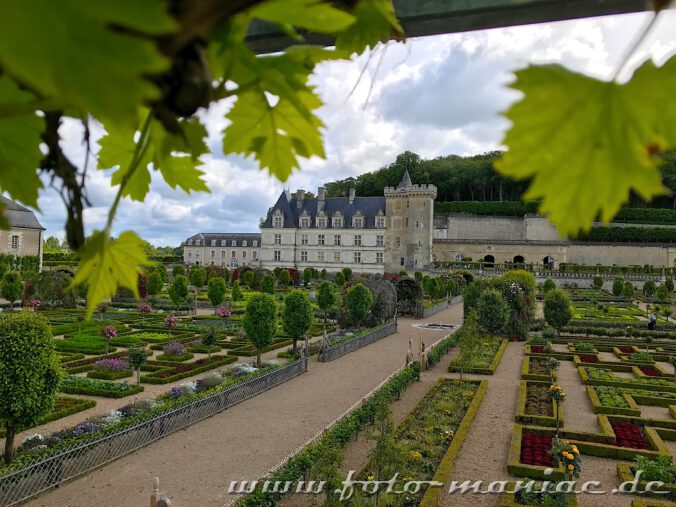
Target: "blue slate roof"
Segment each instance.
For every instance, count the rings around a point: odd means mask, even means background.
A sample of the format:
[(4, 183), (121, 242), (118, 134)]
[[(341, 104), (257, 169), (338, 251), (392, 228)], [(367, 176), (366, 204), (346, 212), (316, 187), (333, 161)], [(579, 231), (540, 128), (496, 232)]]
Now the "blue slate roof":
[[(324, 202), (324, 211), (327, 218), (327, 228), (331, 228), (331, 218), (338, 210), (343, 216), (344, 222), (342, 228), (352, 228), (352, 217), (358, 210), (364, 218), (364, 229), (375, 229), (375, 220), (379, 210), (385, 213), (386, 205), (386, 200), (384, 196), (378, 197), (355, 197), (351, 204), (348, 197), (338, 197), (326, 198)], [(272, 219), (276, 210), (280, 210), (284, 216), (284, 228), (295, 228), (299, 227), (301, 214), (306, 210), (311, 219), (311, 228), (316, 228), (316, 220), (319, 200), (315, 198), (304, 198), (300, 209), (295, 196), (291, 195), (288, 191), (283, 191), (275, 205), (268, 212), (262, 228), (272, 228)]]
[[(199, 233), (187, 238), (184, 244), (190, 246), (212, 246), (210, 241), (215, 240), (216, 242), (215, 246), (219, 247), (223, 246), (232, 247), (230, 246), (242, 247), (245, 240), (247, 242), (246, 247), (253, 247), (253, 241), (257, 241), (257, 246), (260, 247), (260, 243), (261, 237), (260, 233)], [(220, 244), (222, 241), (226, 241), (225, 245)], [(235, 241), (235, 245), (232, 245), (232, 241)], [(187, 243), (192, 240), (192, 244)], [(199, 245), (196, 241), (200, 241)]]

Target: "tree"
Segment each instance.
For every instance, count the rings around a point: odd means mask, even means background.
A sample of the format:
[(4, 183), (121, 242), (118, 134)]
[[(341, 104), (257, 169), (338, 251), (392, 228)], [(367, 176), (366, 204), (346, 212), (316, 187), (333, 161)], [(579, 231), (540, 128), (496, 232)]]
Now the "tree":
[(272, 295), (263, 293), (255, 293), (248, 301), (242, 323), (247, 338), (253, 345), (256, 349), (257, 361), (257, 366), (261, 367), (261, 360), (260, 358), (262, 349), (270, 345), (277, 333), (277, 303)]
[(336, 295), (335, 288), (333, 283), (329, 281), (323, 281), (320, 285), (317, 291), (317, 304), (324, 314), (324, 323), (326, 324), (327, 319), (329, 310), (336, 304)]
[(254, 272), (250, 270), (246, 270), (242, 276), (242, 281), (245, 285), (251, 289), (253, 289), (253, 285), (255, 278)]
[(415, 271), (414, 274), (414, 278), (418, 283), (422, 283), (423, 279), (423, 273), (420, 271)]
[(669, 292), (673, 292), (674, 290), (674, 283), (672, 278), (666, 278), (665, 282), (664, 283), (665, 287), (667, 288)]
[(622, 291), (622, 296), (627, 299), (629, 300), (633, 299), (635, 290), (633, 284), (628, 281), (624, 283)]
[(234, 302), (240, 301), (244, 298), (243, 297), (240, 287), (239, 281), (235, 280), (232, 285), (231, 296), (231, 300)]
[(326, 280), (328, 276), (328, 273), (326, 269), (322, 269), (320, 273), (320, 277), (322, 280)]
[[(402, 450), (395, 437), (396, 430), (389, 401), (383, 395), (375, 399), (374, 418), (373, 425), (369, 434), (369, 439), (374, 442), (374, 446), (370, 456), (370, 463), (373, 467), (373, 473), (375, 481), (384, 480), (391, 477), (400, 470), (404, 460)], [(379, 488), (375, 491), (374, 505), (379, 505), (378, 500), (381, 488)]]
[(136, 373), (137, 384), (140, 384), (140, 372), (142, 367), (147, 361), (150, 356), (150, 352), (146, 348), (137, 346), (129, 348), (127, 357), (127, 361), (130, 367), (134, 369)]
[(667, 287), (663, 284), (662, 284), (657, 288), (656, 295), (657, 297), (660, 302), (666, 302), (669, 297), (669, 291)]
[(303, 274), (303, 278), (306, 285), (309, 285), (312, 280), (314, 276), (314, 269), (309, 267), (304, 269)]
[(176, 305), (176, 309), (179, 309), (180, 305), (186, 302), (188, 294), (188, 283), (187, 278), (183, 275), (179, 275), (174, 277), (172, 284), (168, 290), (168, 294), (172, 302)]
[(616, 296), (620, 296), (624, 287), (624, 281), (623, 279), (618, 277), (613, 280), (612, 291), (613, 295)]
[(154, 296), (160, 293), (162, 288), (164, 284), (161, 275), (155, 271), (150, 274), (148, 281), (147, 290), (149, 295)]
[(223, 278), (219, 277), (214, 277), (209, 280), (208, 285), (207, 294), (210, 301), (214, 307), (214, 311), (223, 302), (226, 292), (226, 284)]
[(648, 280), (644, 282), (643, 289), (644, 295), (647, 297), (645, 298), (649, 298), (653, 297), (657, 289), (656, 285), (652, 280)]
[(14, 437), (17, 432), (37, 424), (42, 416), (48, 413), (54, 405), (58, 388), (62, 375), (61, 367), (52, 342), (50, 327), (46, 320), (38, 314), (30, 312), (18, 312), (0, 318), (0, 418), (6, 431), (4, 460), (8, 465), (14, 458)]
[(353, 273), (351, 268), (347, 267), (345, 267), (342, 269), (342, 273), (344, 277), (344, 280), (347, 281), (351, 280), (352, 278)]
[(226, 283), (227, 283), (230, 281), (231, 275), (230, 271), (226, 268), (223, 268), (223, 278)]
[(261, 283), (261, 292), (271, 294), (275, 294), (275, 280), (274, 275), (268, 273), (263, 279)]
[(289, 292), (284, 299), (284, 308), (282, 316), (284, 332), (292, 338), (293, 342), (293, 350), (295, 353), (297, 346), (297, 341), (304, 338), (311, 326), (313, 321), (313, 314), (312, 307), (306, 291), (296, 289)]
[(283, 287), (287, 287), (289, 285), (291, 278), (289, 272), (285, 269), (280, 270), (278, 277), (280, 283)]
[(558, 288), (549, 292), (545, 298), (544, 303), (544, 316), (547, 323), (551, 326), (556, 329), (560, 335), (562, 328), (568, 324), (572, 317), (572, 313), (568, 293), (562, 289)]
[(661, 310), (662, 315), (665, 317), (667, 324), (669, 321), (669, 317), (671, 316), (672, 312), (671, 308), (670, 307), (666, 307)]
[(0, 292), (5, 299), (9, 301), (11, 306), (14, 307), (14, 302), (20, 299), (23, 289), (23, 282), (20, 273), (16, 271), (8, 271), (4, 276), (0, 285)]
[(193, 266), (190, 270), (190, 283), (194, 286), (200, 288), (204, 286), (207, 279), (207, 275), (205, 270), (200, 266)]
[(211, 348), (217, 345), (218, 338), (215, 330), (211, 326), (204, 335), (202, 340), (202, 344), (207, 347), (207, 351), (209, 359), (211, 356)]
[(350, 316), (351, 321), (357, 326), (359, 326), (369, 312), (373, 303), (373, 299), (370, 291), (364, 284), (357, 283), (348, 290), (346, 297), (346, 307)]
[(497, 334), (501, 332), (507, 322), (509, 315), (509, 309), (500, 292), (494, 289), (489, 289), (482, 292), (479, 302), (477, 313), (478, 323), (479, 328), (486, 333), (491, 334)]
[(438, 278), (432, 276), (427, 282), (427, 291), (429, 295), (433, 300), (440, 297), (442, 293), (442, 288)]
[(542, 288), (543, 292), (546, 293), (555, 288), (556, 288), (556, 284), (553, 280), (548, 278), (544, 282)]
[(343, 286), (345, 282), (345, 278), (342, 272), (338, 272), (335, 276), (335, 282), (337, 286), (341, 287)]
[(186, 272), (184, 266), (180, 264), (176, 264), (173, 268), (172, 271), (172, 275), (173, 277), (180, 276), (185, 276)]
[(604, 282), (603, 278), (600, 276), (594, 276), (593, 281), (593, 287), (598, 290), (601, 290), (603, 286)]

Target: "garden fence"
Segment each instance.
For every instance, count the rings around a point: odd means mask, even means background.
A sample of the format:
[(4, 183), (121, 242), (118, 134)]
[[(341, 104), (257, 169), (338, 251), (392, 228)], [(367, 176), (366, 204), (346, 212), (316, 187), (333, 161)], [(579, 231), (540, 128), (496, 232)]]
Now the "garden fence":
[(449, 301), (447, 300), (440, 303), (438, 304), (429, 308), (423, 310), (422, 318), (426, 318), (429, 317), (446, 309), (449, 307)]
[(288, 365), (248, 380), (224, 390), (156, 415), (152, 418), (86, 443), (75, 444), (71, 447), (0, 477), (0, 507), (12, 506), (136, 450), (186, 427), (218, 413), (242, 401), (246, 400), (287, 381), (307, 371), (309, 359), (303, 358)]
[(397, 331), (397, 324), (395, 320), (370, 332), (340, 344), (327, 348), (320, 353), (319, 360), (322, 362), (328, 362), (360, 348), (375, 342)]

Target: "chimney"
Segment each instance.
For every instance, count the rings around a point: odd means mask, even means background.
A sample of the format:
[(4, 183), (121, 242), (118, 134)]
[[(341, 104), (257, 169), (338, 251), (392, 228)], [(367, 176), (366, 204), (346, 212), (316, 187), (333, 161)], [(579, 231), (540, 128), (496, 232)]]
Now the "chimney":
[(298, 189), (296, 193), (297, 207), (297, 209), (302, 209), (305, 194), (304, 190), (300, 189)]
[(349, 196), (348, 200), (349, 204), (353, 204), (355, 196), (355, 188), (353, 187), (349, 189)]
[(323, 187), (318, 187), (317, 200), (317, 212), (323, 211), (325, 204), (325, 188)]

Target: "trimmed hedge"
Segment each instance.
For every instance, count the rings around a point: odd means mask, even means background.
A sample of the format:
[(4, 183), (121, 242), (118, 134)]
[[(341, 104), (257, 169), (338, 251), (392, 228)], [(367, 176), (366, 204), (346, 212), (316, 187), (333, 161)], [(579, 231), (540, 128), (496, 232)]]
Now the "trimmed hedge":
[[(146, 383), (155, 384), (165, 384), (169, 383), (199, 374), (212, 369), (232, 363), (237, 362), (237, 357), (229, 356), (211, 356), (211, 358), (204, 358), (192, 363), (177, 363), (174, 367), (168, 366), (141, 376), (141, 381)], [(166, 366), (161, 364), (150, 364), (147, 366)], [(171, 375), (170, 372), (176, 372)]]
[(592, 227), (587, 233), (580, 233), (576, 240), (581, 241), (604, 242), (619, 242), (666, 243), (676, 243), (676, 228), (644, 227)]
[[(56, 401), (55, 407), (51, 411), (41, 418), (39, 422), (31, 427), (36, 427), (88, 409), (94, 407), (97, 401), (86, 399), (59, 396)], [(5, 432), (4, 428), (0, 428), (0, 438), (4, 438)], [(57, 409), (59, 404), (66, 405), (59, 409)], [(25, 428), (21, 431), (28, 429), (31, 428)]]
[[(70, 376), (66, 376), (59, 391), (70, 394), (80, 394), (113, 398), (120, 398), (136, 394), (144, 390), (143, 386), (134, 385), (110, 382), (101, 380), (88, 379)], [(123, 388), (118, 386), (127, 386)]]
[[(502, 340), (490, 364), (485, 367), (470, 367), (463, 369), (463, 374), (469, 374), (492, 375), (494, 374), (508, 345), (508, 340)], [(460, 368), (455, 362), (449, 363), (448, 372), (460, 372)]]

